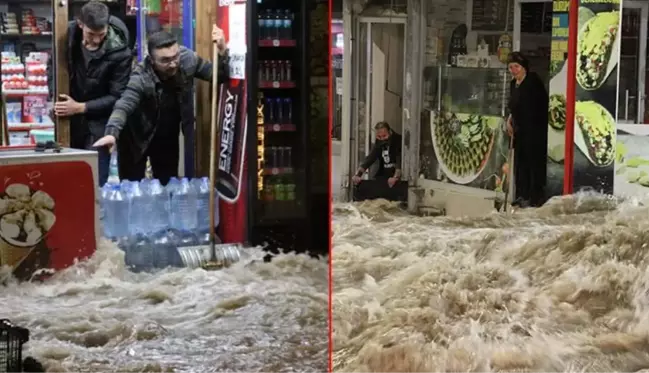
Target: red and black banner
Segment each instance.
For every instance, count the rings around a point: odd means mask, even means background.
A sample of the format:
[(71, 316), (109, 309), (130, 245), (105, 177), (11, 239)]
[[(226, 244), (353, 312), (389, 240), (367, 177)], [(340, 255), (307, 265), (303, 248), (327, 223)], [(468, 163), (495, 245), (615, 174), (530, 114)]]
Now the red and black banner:
[[(248, 161), (246, 153), (247, 124), (245, 79), (230, 79), (221, 86), (218, 111), (220, 122), (220, 133), (218, 137), (218, 146), (219, 152), (217, 161), (218, 169), (218, 179), (217, 190), (219, 194), (220, 226), (219, 236), (224, 243), (244, 243), (247, 239), (247, 215), (249, 211), (247, 189), (248, 178), (247, 173)], [(233, 35), (245, 33), (245, 22), (230, 20), (230, 6), (245, 6), (245, 2), (226, 1), (220, 0), (218, 8), (216, 23), (224, 32), (227, 41), (231, 43)], [(235, 25), (244, 30), (231, 30), (231, 25)], [(236, 18), (240, 18), (240, 9), (235, 9)], [(234, 77), (244, 77), (240, 74), (230, 74)], [(235, 59), (241, 59), (240, 56), (234, 55)], [(236, 60), (234, 65), (238, 65)]]

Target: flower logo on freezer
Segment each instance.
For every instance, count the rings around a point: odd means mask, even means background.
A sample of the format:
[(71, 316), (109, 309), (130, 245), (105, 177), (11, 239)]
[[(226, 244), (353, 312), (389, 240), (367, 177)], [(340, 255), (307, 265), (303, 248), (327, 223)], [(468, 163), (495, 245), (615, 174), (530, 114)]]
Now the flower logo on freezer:
[(0, 238), (12, 245), (22, 247), (33, 246), (39, 243), (53, 227), (56, 221), (56, 217), (54, 213), (55, 203), (54, 199), (48, 194), (42, 191), (34, 191), (28, 185), (15, 183), (8, 186), (3, 194), (0, 194)]

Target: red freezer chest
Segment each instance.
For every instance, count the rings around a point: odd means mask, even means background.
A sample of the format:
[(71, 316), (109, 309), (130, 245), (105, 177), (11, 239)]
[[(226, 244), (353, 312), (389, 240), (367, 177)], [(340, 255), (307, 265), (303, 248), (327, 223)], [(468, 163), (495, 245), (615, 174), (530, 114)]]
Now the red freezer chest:
[(96, 250), (99, 237), (99, 222), (97, 178), (97, 152), (61, 148), (60, 153), (54, 153), (50, 150), (38, 152), (33, 149), (0, 148), (0, 266), (10, 266), (14, 276), (21, 280), (27, 280), (39, 273), (45, 274), (52, 271), (37, 271), (41, 269), (61, 270), (72, 265), (77, 261), (85, 259), (93, 255)]

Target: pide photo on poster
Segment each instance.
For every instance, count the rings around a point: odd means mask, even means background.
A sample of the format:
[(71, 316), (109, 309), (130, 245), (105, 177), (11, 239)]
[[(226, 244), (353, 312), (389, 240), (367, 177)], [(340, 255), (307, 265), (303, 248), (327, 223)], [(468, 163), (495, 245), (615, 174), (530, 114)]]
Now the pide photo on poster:
[(0, 159), (0, 319), (0, 372), (107, 371), (257, 371), (264, 372), (301, 371), (326, 372), (331, 370), (330, 244), (331, 236), (331, 97), (332, 5), (329, 1), (237, 0), (89, 0), (72, 2), (0, 0), (1, 90)]

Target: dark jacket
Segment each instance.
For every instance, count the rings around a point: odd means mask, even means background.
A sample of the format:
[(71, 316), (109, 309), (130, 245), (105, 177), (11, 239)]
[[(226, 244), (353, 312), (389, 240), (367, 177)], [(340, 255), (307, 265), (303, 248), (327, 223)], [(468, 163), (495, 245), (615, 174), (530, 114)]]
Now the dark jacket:
[(383, 177), (388, 178), (393, 176), (396, 169), (401, 169), (402, 136), (393, 132), (387, 141), (376, 141), (373, 146), (370, 152), (362, 163), (360, 167), (366, 170), (375, 162), (379, 160), (379, 167), (374, 177), (377, 178)]
[(76, 101), (86, 103), (86, 113), (70, 117), (72, 126), (88, 126), (91, 134), (97, 138), (103, 136), (107, 122), (114, 105), (125, 89), (131, 72), (132, 60), (132, 53), (129, 47), (129, 34), (128, 29), (122, 21), (116, 17), (110, 16), (108, 32), (102, 48), (102, 52), (90, 61), (86, 70), (82, 53), (82, 32), (76, 21), (69, 22), (68, 27), (67, 59), (70, 78), (70, 96)]
[(547, 146), (548, 126), (548, 114), (549, 98), (544, 84), (540, 77), (534, 72), (529, 72), (518, 88), (514, 79), (510, 83), (510, 96), (508, 106), (512, 117), (515, 134), (514, 139), (516, 144), (535, 152), (541, 150), (545, 152)]
[[(162, 96), (162, 84), (154, 70), (149, 56), (135, 67), (128, 83), (126, 90), (116, 104), (106, 127), (105, 135), (111, 135), (118, 139), (124, 130), (128, 134), (131, 151), (136, 152), (136, 157), (144, 154), (156, 131), (156, 125), (160, 120), (161, 110), (160, 103)], [(180, 77), (181, 85), (179, 94), (181, 126), (182, 130), (194, 125), (194, 78), (210, 82), (212, 78), (212, 64), (198, 56), (195, 52), (180, 46)], [(219, 58), (219, 82), (228, 78), (228, 69), (229, 59), (226, 55)], [(128, 120), (138, 110), (139, 112), (137, 120)]]

